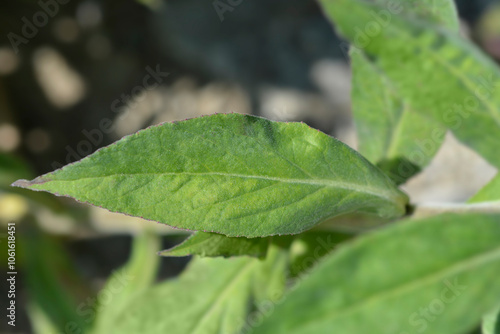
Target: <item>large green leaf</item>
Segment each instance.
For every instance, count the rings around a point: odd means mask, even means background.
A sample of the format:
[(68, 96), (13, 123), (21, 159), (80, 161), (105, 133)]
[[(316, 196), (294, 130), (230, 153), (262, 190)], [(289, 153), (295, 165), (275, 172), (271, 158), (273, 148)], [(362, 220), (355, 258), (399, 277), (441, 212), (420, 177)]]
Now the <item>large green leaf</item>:
[(314, 334), (333, 333), (355, 334), (362, 333), (385, 334), (418, 333), (422, 332), (446, 334), (464, 333), (478, 324), (482, 316), (496, 305), (500, 297), (500, 215), (467, 214), (463, 215), (448, 214), (427, 219), (401, 222), (341, 246), (333, 255), (321, 262), (316, 268), (276, 309), (255, 332), (259, 334)]
[(495, 63), (457, 33), (416, 13), (397, 10), (392, 6), (365, 0), (320, 0), (326, 13), (334, 21), (339, 32), (353, 42), (356, 47), (363, 50), (394, 84), (399, 94), (409, 102), (413, 110), (431, 117), (452, 131), (459, 140), (476, 150), (492, 164), (500, 167), (500, 156), (497, 151), (500, 140), (500, 95), (496, 93), (500, 79), (500, 71)]
[(225, 257), (247, 255), (259, 257), (265, 257), (271, 238), (261, 238), (229, 237), (214, 233), (196, 232), (182, 243), (170, 249), (162, 251), (159, 254), (163, 256), (178, 257), (193, 255), (199, 255), (203, 257), (214, 257), (221, 256)]
[(287, 253), (272, 246), (265, 261), (248, 257), (240, 257), (228, 259), (195, 258), (183, 274), (178, 279), (162, 283), (146, 292), (141, 296), (127, 304), (122, 314), (114, 320), (115, 327), (113, 332), (120, 333), (143, 333), (154, 334), (158, 333), (193, 334), (233, 334), (250, 325), (251, 320), (248, 316), (253, 309), (263, 307), (280, 299), (284, 291), (285, 273), (287, 262)]
[(373, 212), (386, 217), (398, 217), (405, 213), (408, 197), (398, 190), (388, 177), (353, 150), (339, 141), (301, 123), (279, 123), (256, 117), (237, 114), (220, 114), (180, 122), (168, 123), (141, 131), (105, 148), (78, 162), (29, 182), (22, 180), (13, 185), (73, 197), (78, 200), (107, 208), (111, 210), (162, 222), (180, 228), (198, 231), (215, 232), (231, 236), (259, 237), (280, 234), (294, 234), (299, 233), (330, 217), (353, 211)]
[(500, 174), (497, 174), (495, 178), (491, 181), (468, 201), (468, 203), (494, 202), (498, 202), (498, 205), (500, 205)]

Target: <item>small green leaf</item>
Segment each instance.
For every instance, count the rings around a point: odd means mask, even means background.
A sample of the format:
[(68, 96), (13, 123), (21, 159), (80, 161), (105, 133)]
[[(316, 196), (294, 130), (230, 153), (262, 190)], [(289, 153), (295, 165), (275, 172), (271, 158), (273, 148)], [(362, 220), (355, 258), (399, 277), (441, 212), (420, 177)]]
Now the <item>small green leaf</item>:
[(153, 255), (159, 250), (161, 238), (153, 232), (146, 229), (141, 234), (133, 239), (132, 252), (129, 262), (121, 269), (113, 273), (103, 289), (103, 291), (107, 291), (113, 296), (109, 301), (109, 294), (104, 295), (104, 300), (98, 301), (98, 305), (104, 305), (104, 307), (100, 307), (92, 333), (102, 333), (102, 334), (114, 332), (115, 323), (109, 320), (114, 319), (122, 313), (128, 302), (147, 290), (155, 281), (159, 265), (160, 256)]
[[(360, 153), (383, 170), (398, 184), (402, 184), (426, 167), (437, 152), (444, 140), (446, 129), (437, 122), (415, 111), (411, 103), (400, 94), (394, 85), (381, 68), (365, 55), (361, 49), (353, 47), (350, 54), (353, 74), (352, 81), (352, 107), (358, 135)], [(443, 25), (454, 31), (458, 31), (459, 26), (455, 3), (451, 0), (411, 0), (398, 2), (402, 11)], [(376, 2), (386, 7), (395, 5), (388, 0), (376, 0)]]
[(477, 325), (483, 315), (497, 305), (500, 294), (500, 215), (467, 214), (461, 215), (447, 214), (427, 219), (401, 222), (347, 243), (323, 261), (285, 298), (286, 302), (278, 306), (273, 314), (254, 332), (260, 334), (321, 334), (334, 333), (355, 334), (362, 333), (385, 334), (418, 333), (425, 331), (429, 333), (451, 334), (465, 332)]
[(52, 321), (50, 317), (45, 310), (40, 307), (37, 303), (29, 303), (26, 307), (26, 312), (29, 318), (31, 327), (34, 334), (60, 334), (61, 330), (57, 328), (57, 327)]
[(500, 334), (500, 307), (497, 307), (494, 311), (489, 313), (483, 318), (482, 329), (482, 334)]
[(411, 12), (401, 12), (397, 5), (390, 6), (377, 2), (362, 0), (321, 0), (326, 14), (331, 18), (339, 32), (353, 42), (357, 48), (363, 50), (377, 67), (381, 69), (394, 84), (399, 94), (410, 103), (412, 109), (435, 120), (445, 127), (451, 130), (458, 139), (478, 152), (493, 165), (500, 166), (500, 156), (497, 151), (500, 140), (500, 95), (496, 94), (500, 81), (500, 70), (495, 63), (469, 42), (460, 37), (456, 30), (450, 30), (440, 24), (431, 22), (427, 17)]
[(232, 334), (237, 333), (250, 324), (248, 316), (252, 310), (279, 300), (283, 294), (287, 261), (287, 253), (272, 246), (265, 261), (248, 257), (237, 257), (228, 259), (214, 258), (195, 258), (185, 271), (178, 279), (159, 284), (126, 305), (122, 314), (114, 320), (115, 327), (113, 332), (125, 334), (134, 333), (162, 334), (166, 333), (185, 334)]
[(390, 81), (381, 70), (376, 67), (361, 51), (354, 49), (351, 53), (351, 61), (353, 72), (352, 107), (359, 140), (359, 150), (366, 158), (386, 172), (397, 184), (401, 184), (427, 166), (441, 146), (447, 130), (437, 122), (414, 111), (407, 101), (400, 97)]
[(221, 256), (226, 257), (248, 255), (258, 257), (265, 257), (270, 242), (270, 238), (261, 238), (229, 237), (223, 235), (212, 233), (196, 232), (182, 243), (170, 249), (158, 253), (163, 256), (178, 257), (193, 255), (199, 255), (203, 257), (214, 257)]
[(494, 202), (498, 202), (498, 205), (500, 205), (500, 174), (497, 174), (495, 178), (491, 181), (467, 202), (469, 203)]
[(308, 269), (341, 242), (351, 238), (355, 234), (349, 234), (332, 231), (319, 231), (311, 230), (298, 235), (288, 236), (278, 236), (262, 238), (229, 237), (222, 235), (213, 233), (197, 232), (190, 236), (185, 241), (171, 249), (159, 252), (161, 256), (179, 257), (183, 256), (196, 255), (204, 257), (216, 257), (251, 256), (261, 258), (265, 258), (269, 247), (276, 246), (284, 250), (292, 250), (290, 270), (291, 274), (295, 276)]
[(234, 237), (259, 237), (280, 234), (296, 234), (306, 230), (330, 217), (354, 211), (373, 212), (385, 217), (397, 218), (404, 214), (408, 197), (397, 189), (390, 179), (356, 152), (337, 140), (301, 123), (279, 123), (256, 117), (237, 114), (219, 114), (152, 127), (127, 137), (75, 163), (31, 181), (19, 180), (13, 185), (73, 197), (78, 200), (119, 212), (165, 223), (175, 227), (197, 231), (214, 232)]

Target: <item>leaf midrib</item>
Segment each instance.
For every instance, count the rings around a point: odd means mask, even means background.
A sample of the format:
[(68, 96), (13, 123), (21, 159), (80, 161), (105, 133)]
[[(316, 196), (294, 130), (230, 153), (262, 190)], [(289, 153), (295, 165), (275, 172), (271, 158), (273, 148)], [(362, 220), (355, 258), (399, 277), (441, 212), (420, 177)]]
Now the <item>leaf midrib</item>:
[[(500, 261), (500, 246), (492, 250), (453, 264), (440, 271), (431, 273), (420, 279), (413, 280), (398, 286), (392, 289), (382, 291), (359, 301), (352, 305), (332, 314), (324, 314), (318, 321), (318, 318), (305, 322), (310, 324), (314, 322), (322, 322), (326, 320), (330, 320), (344, 316), (355, 312), (364, 307), (368, 304), (372, 304), (384, 299), (389, 298), (394, 295), (403, 294), (427, 285), (431, 285), (445, 278), (467, 271), (496, 259)], [(301, 326), (302, 330), (305, 326)]]
[[(88, 177), (83, 177), (76, 179), (52, 179), (45, 180), (41, 179), (42, 184), (49, 181), (56, 182), (69, 182), (90, 179), (98, 179), (125, 176), (141, 175), (142, 176), (154, 175), (161, 176), (178, 176), (182, 175), (201, 176), (219, 176), (239, 178), (250, 179), (255, 179), (279, 182), (284, 183), (308, 185), (323, 187), (338, 188), (368, 194), (394, 202), (399, 203), (403, 201), (397, 199), (399, 194), (395, 191), (388, 191), (388, 189), (383, 187), (375, 188), (353, 183), (323, 179), (301, 179), (285, 178), (257, 175), (251, 175), (227, 173), (213, 172), (194, 173), (192, 172), (181, 172), (177, 173), (169, 172), (167, 173), (145, 173), (123, 174), (116, 174)], [(35, 181), (33, 185), (38, 184)]]
[(402, 137), (402, 133), (404, 125), (404, 121), (405, 117), (409, 111), (409, 106), (407, 106), (405, 102), (402, 102), (401, 108), (402, 108), (401, 112), (398, 115), (398, 119), (392, 123), (392, 129), (390, 137), (388, 142), (386, 145), (385, 158), (390, 159), (397, 156), (399, 144), (400, 144), (400, 138)]
[[(387, 75), (383, 69), (382, 69), (368, 58), (365, 52), (360, 51), (361, 53), (361, 61), (366, 63), (366, 66), (370, 67), (372, 71), (376, 72), (381, 78), (385, 85), (384, 96), (381, 102), (383, 106), (383, 110), (390, 124), (389, 125), (391, 131), (390, 135), (386, 138), (383, 149), (382, 156), (379, 157), (377, 162), (384, 159), (389, 159), (397, 156), (401, 137), (404, 125), (404, 119), (410, 109), (409, 103), (405, 102), (403, 96), (402, 98), (393, 85), (392, 80)], [(397, 106), (400, 110), (396, 115), (388, 110), (390, 108), (395, 106), (391, 103), (391, 99), (397, 100), (401, 105)]]

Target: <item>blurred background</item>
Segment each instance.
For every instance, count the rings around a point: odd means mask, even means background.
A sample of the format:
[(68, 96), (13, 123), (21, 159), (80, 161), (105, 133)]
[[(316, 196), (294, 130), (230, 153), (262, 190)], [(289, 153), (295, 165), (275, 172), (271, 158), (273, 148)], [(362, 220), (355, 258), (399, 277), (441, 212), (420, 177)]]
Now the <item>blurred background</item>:
[[(19, 0), (0, 2), (0, 243), (2, 250), (0, 280), (5, 283), (7, 276), (7, 223), (15, 222), (17, 234), (17, 320), (14, 329), (1, 320), (0, 333), (16, 333), (51, 332), (42, 329), (48, 319), (55, 323), (65, 321), (56, 305), (79, 305), (97, 293), (111, 273), (126, 262), (130, 253), (132, 236), (149, 229), (162, 236), (162, 248), (172, 247), (186, 236), (161, 225), (81, 205), (71, 200), (9, 187), (18, 178), (30, 179), (76, 161), (126, 135), (153, 124), (215, 113), (246, 113), (283, 121), (303, 121), (356, 147), (356, 135), (350, 112), (350, 72), (345, 45), (323, 16), (316, 2), (305, 0), (136, 0), (45, 0), (37, 1)], [(432, 165), (405, 186), (414, 201), (460, 202), (466, 199), (494, 176), (496, 170), (450, 135)], [(493, 0), (464, 0), (457, 3), (462, 21), (462, 33), (495, 59), (500, 62), (500, 2)], [(175, 276), (182, 270), (188, 259), (161, 259), (159, 279)], [(7, 308), (6, 291), (2, 291), (0, 308)], [(446, 166), (454, 166), (453, 174)]]

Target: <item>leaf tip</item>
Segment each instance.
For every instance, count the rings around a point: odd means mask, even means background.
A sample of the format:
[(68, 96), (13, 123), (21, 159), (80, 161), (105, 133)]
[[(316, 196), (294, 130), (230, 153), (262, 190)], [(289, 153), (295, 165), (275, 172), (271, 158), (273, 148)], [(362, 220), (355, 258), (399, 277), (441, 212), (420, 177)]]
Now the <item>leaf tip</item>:
[(35, 180), (29, 181), (24, 179), (20, 179), (11, 184), (11, 187), (16, 187), (29, 189), (31, 186), (39, 184), (42, 184), (48, 181), (48, 180), (43, 179), (39, 178), (33, 179)]
[(167, 252), (167, 250), (161, 250), (163, 251), (158, 251), (155, 253), (159, 256), (167, 256), (165, 255)]

